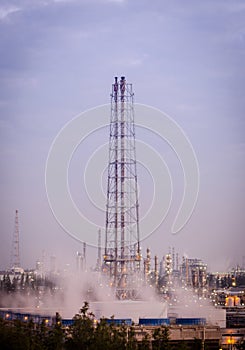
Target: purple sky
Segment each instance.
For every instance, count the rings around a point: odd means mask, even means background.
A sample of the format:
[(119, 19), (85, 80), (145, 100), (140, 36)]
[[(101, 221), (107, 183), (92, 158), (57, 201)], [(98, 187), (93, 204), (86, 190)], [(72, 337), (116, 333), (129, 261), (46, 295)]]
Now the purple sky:
[[(152, 144), (165, 159), (171, 170), (174, 188), (173, 203), (170, 212), (162, 226), (142, 244), (143, 253), (148, 245), (160, 257), (168, 252), (169, 246), (175, 246), (177, 251), (190, 257), (199, 257), (206, 261), (212, 270), (225, 270), (243, 262), (245, 241), (244, 237), (245, 217), (244, 213), (245, 201), (245, 121), (244, 117), (245, 105), (245, 1), (206, 0), (186, 0), (184, 7), (182, 0), (133, 0), (32, 0), (6, 1), (2, 0), (0, 6), (0, 155), (1, 173), (0, 180), (1, 202), (0, 210), (1, 222), (0, 269), (9, 267), (15, 208), (20, 210), (21, 260), (23, 267), (33, 267), (42, 254), (56, 255), (61, 267), (66, 263), (74, 264), (76, 250), (80, 250), (80, 245), (63, 231), (54, 218), (48, 204), (45, 187), (45, 165), (49, 149), (59, 130), (72, 118), (85, 110), (111, 101), (109, 95), (114, 76), (124, 75), (133, 83), (136, 101), (158, 108), (174, 118), (188, 136), (196, 152), (200, 169), (200, 191), (197, 205), (190, 221), (178, 235), (172, 236), (170, 229), (183, 192), (181, 184), (182, 175), (171, 149), (152, 136), (138, 129), (138, 135), (144, 140)], [(71, 191), (82, 207), (84, 193), (81, 182), (84, 165), (97, 143), (88, 140), (75, 156), (71, 171)], [(142, 211), (152, 188), (142, 185)], [(99, 134), (100, 143), (108, 141), (108, 129)], [(97, 253), (93, 247), (88, 250), (90, 264)], [(99, 224), (104, 225), (104, 215), (94, 213)], [(147, 176), (140, 172), (139, 177), (143, 182)]]

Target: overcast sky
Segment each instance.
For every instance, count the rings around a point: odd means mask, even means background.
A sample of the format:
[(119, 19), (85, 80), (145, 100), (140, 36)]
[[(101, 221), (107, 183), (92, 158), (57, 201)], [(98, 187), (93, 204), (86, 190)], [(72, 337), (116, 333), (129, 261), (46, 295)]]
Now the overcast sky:
[[(0, 162), (1, 220), (0, 269), (9, 268), (14, 224), (15, 209), (19, 209), (21, 260), (23, 267), (31, 267), (45, 254), (47, 261), (51, 255), (56, 255), (61, 267), (66, 263), (74, 264), (76, 251), (81, 249), (81, 245), (64, 232), (53, 216), (48, 204), (45, 187), (45, 165), (50, 147), (59, 130), (75, 116), (89, 108), (110, 102), (111, 85), (115, 75), (123, 75), (133, 84), (136, 102), (147, 104), (166, 112), (178, 123), (187, 135), (196, 153), (200, 170), (200, 191), (196, 208), (188, 223), (178, 235), (172, 236), (171, 226), (183, 192), (181, 172), (170, 149), (152, 136), (138, 130), (138, 135), (157, 149), (168, 164), (172, 175), (174, 192), (172, 205), (168, 216), (159, 229), (142, 243), (143, 254), (147, 246), (160, 258), (168, 252), (169, 246), (174, 246), (180, 255), (185, 254), (190, 258), (201, 257), (208, 265), (210, 270), (225, 270), (242, 263), (245, 244), (244, 234), (245, 220), (244, 210), (245, 204), (245, 97), (245, 4), (243, 0), (185, 0), (154, 0), (37, 0), (5, 1), (0, 2)], [(79, 205), (86, 202), (82, 181), (83, 167), (91, 152), (109, 139), (107, 128), (99, 134), (100, 144), (87, 140), (74, 157), (71, 190)], [(140, 203), (143, 213), (152, 188), (142, 184), (141, 190), (144, 203)], [(104, 225), (104, 214), (95, 215), (93, 219), (99, 225)], [(88, 248), (90, 264), (97, 253), (95, 248)], [(139, 180), (146, 177), (139, 167)]]

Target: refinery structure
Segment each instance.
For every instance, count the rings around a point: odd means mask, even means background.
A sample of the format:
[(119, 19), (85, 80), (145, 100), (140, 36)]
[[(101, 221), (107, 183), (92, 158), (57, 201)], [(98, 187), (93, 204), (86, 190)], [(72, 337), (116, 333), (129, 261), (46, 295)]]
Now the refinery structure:
[(112, 86), (109, 152), (108, 177), (107, 190), (106, 217), (105, 247), (104, 258), (104, 270), (108, 270), (112, 284), (115, 288), (118, 299), (128, 299), (137, 297), (137, 290), (139, 286), (141, 264), (140, 245), (139, 218), (139, 211), (136, 162), (135, 137), (133, 98), (132, 84), (127, 83), (125, 77), (121, 77), (119, 82), (117, 76)]
[[(134, 321), (142, 326), (166, 325), (176, 327), (172, 329), (172, 334), (178, 333), (177, 337), (184, 337), (181, 326), (195, 326), (193, 332), (189, 328), (190, 337), (194, 338), (200, 335), (204, 345), (205, 331), (197, 330), (196, 326), (205, 327), (208, 336), (208, 327), (217, 327), (210, 331), (210, 339), (214, 337), (221, 345), (223, 341), (223, 349), (229, 349), (226, 326), (245, 329), (245, 266), (237, 267), (225, 274), (208, 272), (207, 264), (200, 259), (183, 256), (172, 247), (167, 248), (162, 257), (151, 256), (151, 251), (148, 247), (145, 253), (141, 251), (140, 241), (139, 210), (134, 114), (134, 95), (132, 86), (123, 75), (121, 78), (116, 77), (112, 86), (109, 137), (109, 149), (106, 204), (105, 233), (100, 229), (98, 233), (98, 252), (96, 265), (91, 268), (87, 267), (86, 250), (86, 242), (82, 243), (81, 251), (76, 252), (76, 273), (71, 277), (79, 282), (76, 286), (79, 297), (77, 308), (80, 308), (84, 300), (89, 301), (97, 318), (115, 316), (115, 318)], [(44, 256), (38, 261), (35, 270), (25, 271), (21, 268), (19, 241), (19, 214), (17, 209), (15, 215), (13, 240), (10, 269), (1, 273), (0, 277), (1, 287), (1, 295), (9, 295), (25, 293), (33, 303), (29, 318), (45, 307), (46, 293), (54, 300), (58, 296), (64, 296), (69, 279), (57, 268), (54, 255), (50, 260), (50, 266), (48, 270)], [(15, 311), (1, 310), (0, 317), (6, 318), (15, 315)], [(1, 308), (12, 306), (20, 308), (11, 301), (8, 305), (0, 304)], [(60, 307), (60, 313), (67, 312)], [(104, 292), (104, 299), (99, 298)], [(237, 335), (236, 342), (241, 339)], [(50, 317), (48, 322), (52, 323)], [(88, 278), (89, 273), (92, 277)]]

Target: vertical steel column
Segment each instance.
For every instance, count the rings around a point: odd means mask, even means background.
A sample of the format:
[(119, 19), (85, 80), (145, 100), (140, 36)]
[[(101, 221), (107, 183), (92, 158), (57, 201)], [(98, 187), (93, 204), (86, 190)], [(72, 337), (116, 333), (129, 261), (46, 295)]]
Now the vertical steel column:
[(124, 191), (125, 169), (125, 153), (124, 124), (124, 104), (125, 82), (125, 78), (121, 77), (120, 83), (121, 101), (120, 128), (121, 150), (121, 273), (124, 274), (126, 273), (126, 269), (125, 262), (124, 257), (125, 259), (125, 234), (124, 230), (125, 220), (125, 213), (124, 198), (125, 194)]

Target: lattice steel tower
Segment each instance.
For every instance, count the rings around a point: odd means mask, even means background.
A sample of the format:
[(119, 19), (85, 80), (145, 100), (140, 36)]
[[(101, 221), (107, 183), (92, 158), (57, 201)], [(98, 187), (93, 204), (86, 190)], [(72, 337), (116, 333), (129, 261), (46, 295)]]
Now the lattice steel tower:
[(20, 261), (19, 242), (19, 225), (18, 210), (16, 210), (15, 213), (15, 224), (13, 238), (12, 245), (11, 264), (11, 269), (21, 268), (20, 267)]
[(108, 180), (107, 189), (106, 220), (105, 253), (104, 258), (104, 262), (110, 275), (111, 285), (115, 287), (117, 297), (129, 299), (136, 297), (140, 273), (140, 263), (141, 259), (140, 250), (139, 219), (139, 211), (136, 164), (135, 133), (134, 116), (132, 84), (126, 83), (125, 77), (121, 77), (119, 82), (117, 76), (112, 87), (109, 150)]

